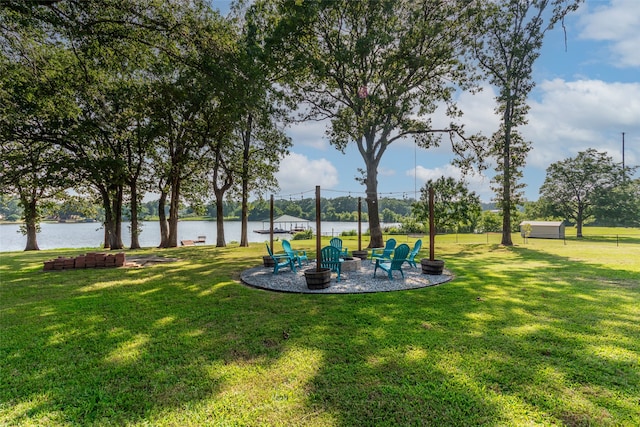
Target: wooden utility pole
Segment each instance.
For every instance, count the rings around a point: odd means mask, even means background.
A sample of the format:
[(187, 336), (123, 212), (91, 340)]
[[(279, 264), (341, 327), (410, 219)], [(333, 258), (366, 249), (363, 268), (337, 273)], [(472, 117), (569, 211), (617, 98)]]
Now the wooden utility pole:
[(433, 187), (429, 187), (429, 225), (430, 247), (430, 251), (429, 260), (432, 261), (435, 259), (434, 249), (435, 243), (435, 235), (436, 229), (435, 231), (434, 210), (434, 191)]
[(358, 251), (362, 251), (361, 244), (361, 214), (362, 198), (358, 196)]
[(276, 253), (274, 251), (273, 245), (274, 235), (274, 195), (272, 194), (270, 198), (270, 246), (272, 253)]
[(622, 169), (623, 177), (623, 181), (624, 183), (626, 179), (625, 164), (625, 132), (622, 132)]
[(316, 186), (316, 262), (317, 264), (316, 271), (320, 272), (321, 268), (321, 214), (320, 191), (320, 186)]

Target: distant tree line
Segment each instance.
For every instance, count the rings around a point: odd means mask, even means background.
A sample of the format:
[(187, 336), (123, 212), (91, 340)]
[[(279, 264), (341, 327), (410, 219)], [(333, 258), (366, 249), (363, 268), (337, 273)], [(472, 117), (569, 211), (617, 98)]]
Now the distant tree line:
[[(93, 203), (86, 199), (76, 197), (61, 201), (49, 203), (43, 207), (43, 214), (44, 219), (57, 220), (89, 219), (102, 221), (104, 213), (100, 205)], [(357, 221), (358, 199), (353, 197), (338, 197), (336, 198), (321, 198), (321, 219), (325, 221)], [(306, 198), (294, 200), (275, 199), (274, 204), (274, 217), (285, 214), (311, 221), (315, 219), (315, 199)], [(383, 222), (395, 224), (411, 214), (414, 199), (399, 199), (382, 197), (380, 201)], [(216, 219), (218, 211), (217, 201), (204, 204), (185, 204), (180, 206), (179, 213), (181, 218), (200, 217), (207, 219)], [(0, 214), (6, 220), (19, 221), (23, 216), (23, 210), (18, 199), (14, 197), (0, 196)], [(268, 220), (270, 215), (270, 203), (266, 200), (249, 201), (250, 212), (248, 217), (250, 221), (259, 221)], [(138, 217), (142, 220), (157, 220), (160, 216), (157, 199), (140, 203), (138, 207)], [(241, 202), (229, 200), (222, 202), (226, 220), (239, 220), (242, 209)], [(122, 208), (121, 214), (124, 220), (131, 220), (131, 211), (129, 205), (125, 204)], [(367, 221), (368, 215), (366, 204), (362, 203), (361, 208), (362, 221)]]
[[(605, 154), (590, 149), (574, 157), (553, 163), (548, 169), (545, 181), (540, 190), (541, 198), (537, 201), (525, 201), (510, 215), (511, 229), (517, 229), (522, 220), (563, 220), (576, 226), (578, 237), (582, 237), (582, 225), (589, 224), (607, 226), (640, 226), (640, 180), (631, 177), (637, 168), (622, 167)], [(478, 196), (468, 189), (464, 181), (442, 177), (436, 180), (429, 180), (421, 190), (419, 200), (384, 197), (379, 199), (381, 218), (385, 224), (399, 224), (385, 230), (403, 233), (427, 233), (429, 220), (428, 190), (431, 186), (435, 191), (435, 225), (438, 233), (503, 232), (503, 216), (493, 203), (481, 203)], [(101, 206), (84, 197), (67, 195), (62, 201), (45, 203), (42, 208), (46, 218), (60, 221), (91, 220), (104, 221), (104, 212)], [(204, 204), (179, 205), (180, 218), (198, 217), (216, 219), (219, 212), (224, 211), (226, 220), (238, 220), (242, 214), (242, 203), (227, 199), (220, 210), (217, 201)], [(358, 221), (358, 197), (343, 196), (334, 198), (321, 198), (321, 220), (326, 221)], [(274, 199), (274, 217), (285, 214), (311, 221), (315, 220), (315, 199), (307, 198), (295, 199)], [(19, 198), (0, 195), (0, 214), (4, 220), (17, 221), (25, 216)], [(248, 201), (249, 221), (267, 221), (270, 215), (270, 202), (265, 200)], [(158, 200), (139, 203), (138, 215), (141, 220), (157, 220), (161, 217)], [(122, 219), (131, 220), (131, 207), (125, 203), (121, 211)], [(365, 223), (369, 217), (366, 203), (361, 203), (361, 218)]]

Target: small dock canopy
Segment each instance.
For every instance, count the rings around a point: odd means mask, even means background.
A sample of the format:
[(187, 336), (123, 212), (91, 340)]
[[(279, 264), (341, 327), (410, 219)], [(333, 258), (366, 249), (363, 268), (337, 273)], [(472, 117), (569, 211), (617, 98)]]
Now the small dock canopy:
[[(309, 225), (310, 221), (300, 218), (288, 215), (283, 215), (277, 218), (274, 218), (274, 233), (281, 233), (294, 234), (297, 232), (304, 231), (310, 228)], [(269, 229), (270, 219), (262, 220), (263, 230), (254, 230), (255, 233), (267, 234), (271, 231)]]
[[(537, 238), (560, 239), (565, 239), (565, 228), (564, 221), (523, 221), (520, 225), (521, 237)], [(531, 232), (527, 235), (527, 231)]]

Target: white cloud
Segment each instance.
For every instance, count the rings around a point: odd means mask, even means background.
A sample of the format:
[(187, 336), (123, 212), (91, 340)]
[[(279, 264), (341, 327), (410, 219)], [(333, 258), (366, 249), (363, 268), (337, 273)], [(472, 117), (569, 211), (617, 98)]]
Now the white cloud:
[(394, 176), (396, 173), (397, 172), (393, 169), (386, 168), (382, 167), (379, 167), (378, 170), (378, 175), (381, 176)]
[(473, 173), (464, 175), (461, 169), (453, 165), (449, 164), (444, 166), (431, 169), (420, 166), (405, 171), (407, 176), (414, 177), (414, 174), (420, 188), (422, 188), (427, 181), (432, 180), (436, 180), (442, 177), (451, 177), (455, 179), (465, 181), (470, 190), (476, 192), (483, 201), (488, 201), (492, 199), (493, 193), (490, 187), (490, 178), (480, 173)]
[[(419, 182), (420, 182), (421, 186), (429, 180), (436, 180), (442, 177), (452, 177), (458, 179), (461, 177), (461, 171), (456, 167), (452, 165), (446, 165), (443, 167), (439, 167), (432, 169), (425, 168), (422, 166), (417, 166), (415, 169), (415, 173)], [(414, 169), (410, 169), (406, 171), (406, 176), (414, 176)]]
[[(537, 190), (544, 179), (545, 171), (551, 163), (576, 156), (578, 152), (591, 148), (606, 152), (617, 162), (622, 160), (621, 132), (626, 132), (625, 158), (626, 166), (640, 165), (640, 83), (625, 83), (588, 79), (569, 81), (555, 79), (538, 82), (537, 97), (528, 101), (531, 108), (527, 117), (528, 124), (520, 128), (524, 138), (532, 143), (532, 149), (529, 153), (523, 182), (528, 183), (527, 194), (532, 200), (536, 199)], [(469, 132), (481, 131), (487, 137), (498, 129), (498, 119), (494, 113), (495, 103), (493, 90), (489, 87), (476, 96), (460, 95), (459, 106), (465, 113), (461, 120)], [(460, 171), (452, 166), (437, 167), (432, 161), (429, 166), (418, 167), (417, 174), (418, 185), (422, 186), (429, 179), (436, 179), (442, 176), (461, 177)], [(483, 201), (490, 200), (493, 196), (490, 186), (490, 177), (466, 177), (469, 182), (469, 188), (477, 192)], [(441, 148), (430, 152), (434, 154), (451, 150), (445, 141)], [(486, 173), (491, 177), (495, 173), (491, 165)], [(415, 169), (411, 168), (405, 175), (413, 177)]]
[(297, 146), (306, 146), (321, 150), (325, 150), (329, 149), (335, 150), (335, 148), (331, 147), (325, 133), (328, 122), (324, 121), (320, 122), (316, 121), (308, 121), (306, 122), (298, 123), (291, 126), (287, 129), (287, 133), (292, 139), (293, 143)]
[(610, 51), (613, 57), (606, 60), (615, 66), (626, 67), (640, 67), (640, 61), (640, 30), (640, 2), (636, 0), (612, 0), (609, 4), (597, 7), (589, 13), (581, 16), (580, 23), (583, 28), (580, 37), (584, 39), (611, 42)]
[(287, 194), (303, 192), (315, 189), (315, 185), (320, 185), (324, 188), (333, 188), (337, 186), (339, 182), (337, 169), (332, 163), (323, 158), (315, 160), (310, 160), (307, 156), (293, 152), (281, 161), (279, 170), (276, 174), (276, 178), (280, 186), (280, 194)]
[[(625, 131), (631, 140), (640, 141), (640, 83), (609, 83), (598, 80), (582, 80), (571, 82), (558, 79), (550, 81), (545, 81), (540, 84), (543, 93), (540, 101), (530, 101), (529, 123), (523, 130), (524, 137), (533, 142), (533, 149), (530, 153), (527, 163), (544, 169), (552, 162), (575, 156), (578, 152), (591, 148), (607, 152), (617, 161), (621, 161), (621, 132)], [(640, 159), (640, 147), (633, 143), (626, 147), (625, 155), (630, 164), (637, 164)]]
[(462, 92), (458, 99), (458, 103), (464, 114), (460, 120), (465, 126), (465, 132), (470, 135), (481, 132), (488, 137), (500, 127), (500, 117), (495, 113), (496, 105), (496, 94), (495, 90), (492, 86), (485, 84), (479, 93), (473, 94), (466, 92)]
[[(464, 125), (464, 131), (466, 136), (470, 136), (479, 132), (488, 137), (499, 128), (500, 122), (499, 116), (495, 113), (496, 103), (495, 99), (496, 95), (495, 89), (490, 84), (484, 84), (479, 92), (473, 94), (469, 92), (461, 91), (457, 93), (456, 104), (463, 113), (462, 117), (453, 119), (446, 114), (446, 106), (441, 103), (434, 113), (428, 117), (432, 121), (431, 125), (432, 129), (448, 129), (451, 122)], [(440, 146), (429, 148), (430, 152), (440, 154), (451, 153), (451, 145), (447, 134), (441, 134)], [(414, 142), (413, 138), (408, 138), (404, 141), (400, 142), (403, 146), (408, 147), (413, 146)], [(415, 116), (418, 119), (426, 119)]]

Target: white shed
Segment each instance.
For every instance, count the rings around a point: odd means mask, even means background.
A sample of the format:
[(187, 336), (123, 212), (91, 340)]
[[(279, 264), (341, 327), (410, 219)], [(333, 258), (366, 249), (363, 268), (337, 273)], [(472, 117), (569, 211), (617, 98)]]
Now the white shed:
[[(560, 239), (565, 239), (565, 228), (564, 221), (523, 221), (520, 225), (521, 237), (539, 238)], [(526, 236), (527, 229), (531, 232)]]

